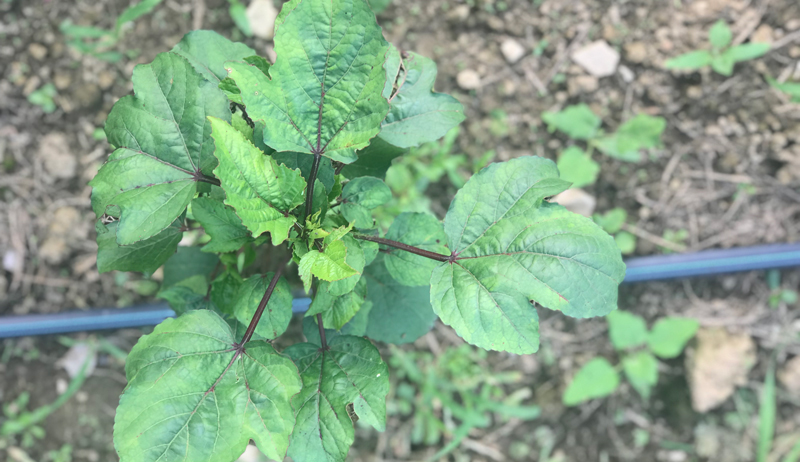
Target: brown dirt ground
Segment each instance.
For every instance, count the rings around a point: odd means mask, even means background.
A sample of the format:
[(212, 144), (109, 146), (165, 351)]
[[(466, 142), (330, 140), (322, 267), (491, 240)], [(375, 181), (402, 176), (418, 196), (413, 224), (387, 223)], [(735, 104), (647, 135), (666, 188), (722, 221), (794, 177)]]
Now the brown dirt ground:
[[(603, 158), (599, 182), (586, 190), (597, 198), (599, 212), (621, 205), (629, 212), (631, 230), (640, 236), (637, 254), (657, 254), (664, 230), (687, 230), (686, 250), (800, 240), (800, 108), (766, 85), (764, 75), (785, 77), (797, 72), (800, 55), (800, 4), (789, 0), (577, 1), (552, 0), (460, 1), (397, 0), (380, 18), (389, 39), (398, 46), (435, 58), (441, 71), (436, 89), (457, 95), (469, 115), (458, 141), (459, 150), (476, 159), (493, 148), (497, 161), (532, 154), (554, 158), (570, 141), (543, 128), (540, 113), (580, 102), (588, 103), (611, 131), (630, 116), (642, 112), (668, 119), (663, 147), (637, 166)], [(102, 123), (115, 100), (131, 91), (130, 77), (133, 66), (171, 48), (184, 33), (199, 25), (239, 39), (222, 0), (168, 0), (129, 29), (118, 49), (134, 51), (133, 56), (113, 65), (68, 49), (58, 25), (69, 17), (75, 24), (109, 27), (129, 1), (1, 0), (0, 17), (0, 255), (15, 254), (14, 262), (0, 276), (0, 315), (55, 312), (66, 309), (111, 306), (143, 300), (135, 291), (137, 280), (97, 274), (88, 182), (108, 153), (107, 144), (90, 136)], [(683, 358), (665, 362), (655, 396), (646, 404), (626, 385), (613, 397), (566, 410), (559, 399), (568, 379), (589, 357), (600, 354), (616, 361), (603, 320), (578, 321), (541, 311), (542, 341), (556, 361), (492, 353), (486, 364), (494, 371), (522, 370), (521, 386), (534, 390), (527, 403), (543, 406), (543, 417), (533, 422), (497, 421), (487, 429), (473, 431), (452, 460), (536, 460), (540, 445), (534, 434), (545, 427), (555, 436), (555, 454), (565, 461), (624, 460), (696, 460), (753, 461), (757, 416), (754, 409), (770, 356), (779, 348), (778, 368), (800, 352), (798, 306), (770, 309), (764, 272), (707, 279), (622, 286), (620, 307), (654, 320), (671, 313), (699, 318), (702, 325), (750, 335), (758, 345), (758, 361), (734, 399), (706, 415), (692, 411)], [(28, 452), (35, 461), (67, 442), (76, 447), (74, 461), (117, 461), (111, 442), (114, 406), (125, 383), (121, 365), (109, 360), (86, 382), (82, 393), (44, 423), (47, 438)], [(710, 72), (670, 73), (661, 67), (665, 58), (704, 46), (707, 28), (720, 17), (732, 24), (736, 40), (746, 40), (755, 33), (768, 35), (774, 48), (764, 59), (738, 65), (729, 79)], [(51, 402), (56, 396), (55, 380), (67, 377), (53, 365), (66, 349), (51, 338), (6, 341), (0, 352), (13, 346), (41, 353), (37, 360), (15, 357), (0, 366), (0, 401), (7, 402), (24, 390), (32, 392), (32, 407)], [(351, 460), (423, 460), (438, 449), (411, 445), (409, 419), (391, 416), (384, 434), (359, 429)], [(600, 38), (621, 51), (621, 63), (633, 77), (626, 82), (621, 73), (594, 82), (568, 58), (572, 50)], [(800, 430), (800, 397), (780, 388), (778, 435), (796, 435)], [(25, 96), (50, 81), (58, 87), (57, 110), (49, 115), (28, 103)], [(444, 349), (461, 343), (448, 328), (441, 326), (409, 348), (427, 350), (434, 343)], [(721, 449), (711, 459), (698, 459), (685, 449), (697, 446), (709, 427)], [(516, 39), (529, 53), (519, 63), (508, 65), (499, 48), (506, 38)], [(457, 88), (456, 75), (467, 68), (481, 76), (480, 87), (468, 92)], [(140, 330), (109, 333), (107, 338), (126, 348), (133, 344)], [(491, 130), (493, 110), (507, 113), (507, 134)], [(633, 430), (646, 429), (652, 438), (643, 448), (633, 446)], [(508, 448), (521, 441), (531, 449), (531, 455), (514, 458)], [(800, 288), (800, 273), (785, 271), (783, 287)], [(248, 39), (249, 45), (266, 54), (270, 42)], [(446, 182), (437, 188), (444, 197), (455, 192)], [(738, 194), (743, 185), (753, 185), (748, 194)], [(739, 427), (731, 424), (731, 415), (741, 417)]]

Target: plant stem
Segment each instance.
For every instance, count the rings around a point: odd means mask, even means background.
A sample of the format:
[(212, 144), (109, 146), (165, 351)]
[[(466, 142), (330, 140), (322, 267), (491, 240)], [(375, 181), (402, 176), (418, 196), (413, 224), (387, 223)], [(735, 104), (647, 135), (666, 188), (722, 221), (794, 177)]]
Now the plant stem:
[(199, 173), (195, 175), (195, 181), (208, 183), (217, 186), (221, 186), (220, 180), (216, 178), (206, 176)]
[(243, 347), (246, 343), (250, 341), (254, 333), (256, 327), (274, 291), (280, 277), (291, 258), (291, 254), (279, 267), (276, 271), (251, 321), (239, 345)]
[(354, 238), (374, 242), (392, 247), (431, 259), (442, 262), (450, 262), (454, 261), (453, 256), (444, 255), (422, 249), (396, 241), (362, 234), (353, 234)]
[(328, 347), (323, 322), (321, 314), (318, 313), (316, 316), (318, 325), (321, 343), (322, 349), (327, 351)]
[(305, 226), (307, 218), (311, 212), (313, 205), (313, 195), (315, 182), (317, 177), (322, 155), (317, 153), (314, 158), (311, 171), (308, 179), (306, 195), (305, 208), (301, 222), (302, 226)]

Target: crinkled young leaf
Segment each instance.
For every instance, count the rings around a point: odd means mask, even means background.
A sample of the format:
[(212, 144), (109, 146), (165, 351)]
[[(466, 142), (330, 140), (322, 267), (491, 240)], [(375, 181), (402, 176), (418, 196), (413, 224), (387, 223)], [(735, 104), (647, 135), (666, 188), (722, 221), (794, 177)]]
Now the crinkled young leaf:
[(97, 261), (98, 270), (102, 273), (114, 270), (123, 271), (134, 271), (148, 273), (152, 273), (167, 261), (177, 250), (183, 235), (181, 228), (181, 220), (176, 220), (167, 229), (150, 238), (131, 245), (121, 246), (117, 243), (116, 234), (118, 223), (114, 222), (105, 225), (99, 220), (96, 225), (98, 250)]
[(607, 320), (609, 328), (609, 335), (612, 345), (618, 350), (622, 350), (639, 346), (645, 344), (647, 341), (648, 332), (645, 321), (642, 317), (638, 316), (626, 311), (615, 310), (607, 315)]
[(366, 0), (333, 0), (328, 2), (304, 1), (286, 3), (276, 21), (275, 48), (278, 56), (267, 77), (257, 68), (246, 63), (226, 62), (229, 74), (241, 91), (242, 100), (251, 118), (264, 122), (264, 142), (277, 151), (290, 151), (321, 155), (349, 164), (356, 160), (356, 150), (366, 147), (377, 134), (389, 108), (387, 101), (381, 96), (386, 78), (383, 65), (388, 46)]
[(566, 406), (573, 406), (592, 399), (606, 397), (615, 391), (619, 385), (620, 380), (619, 375), (612, 365), (604, 358), (597, 357), (586, 363), (576, 374), (564, 393), (562, 400)]
[[(224, 77), (219, 83), (219, 87), (232, 102), (239, 104), (243, 104), (241, 93), (234, 80), (228, 77)], [(245, 62), (258, 68), (266, 75), (268, 75), (268, 71), (271, 65), (265, 58), (258, 56), (250, 56), (242, 59)], [(224, 71), (226, 76), (228, 71)]]
[(371, 144), (364, 149), (358, 152), (358, 159), (353, 163), (348, 165), (342, 170), (342, 174), (349, 179), (365, 176), (369, 176), (376, 177), (381, 179), (385, 178), (387, 171), (391, 165), (393, 160), (407, 152), (407, 149), (399, 148), (390, 144), (378, 137), (372, 140)]
[(202, 30), (188, 32), (172, 51), (186, 58), (198, 72), (202, 74), (204, 78), (217, 84), (228, 75), (224, 67), (225, 61), (240, 60), (256, 55), (256, 51), (241, 43), (233, 42), (213, 31)]
[(623, 358), (622, 363), (624, 374), (633, 387), (642, 397), (645, 401), (649, 400), (651, 390), (657, 384), (658, 378), (658, 361), (649, 351), (639, 351)]
[(346, 263), (347, 253), (347, 248), (344, 242), (338, 240), (331, 243), (325, 247), (323, 253), (314, 248), (302, 256), (298, 265), (298, 270), (306, 291), (309, 291), (311, 283), (312, 275), (329, 282), (338, 281), (360, 273)]
[[(286, 280), (281, 276), (268, 302), (265, 310), (254, 332), (265, 339), (275, 339), (286, 331), (292, 316), (292, 299), (291, 288)], [(232, 304), (232, 310), (236, 318), (244, 325), (249, 325), (275, 273), (268, 273), (264, 275), (255, 275), (245, 280), (238, 290)]]
[(346, 264), (358, 273), (343, 279), (331, 282), (328, 291), (334, 296), (340, 296), (352, 291), (360, 279), (366, 264), (366, 256), (362, 246), (362, 241), (358, 241), (350, 235), (346, 235), (342, 237), (342, 241), (345, 245), (347, 250), (347, 255), (345, 261)]
[(110, 144), (118, 148), (90, 183), (93, 188), (91, 205), (99, 217), (113, 204), (122, 210), (117, 231), (117, 242), (122, 245), (129, 245), (156, 235), (168, 227), (185, 209), (196, 193), (196, 181), (206, 181), (216, 164), (213, 144), (208, 137), (211, 128), (205, 117), (210, 115), (230, 121), (230, 113), (227, 100), (214, 84), (204, 80), (184, 58), (174, 53), (162, 53), (150, 64), (137, 66), (134, 70), (133, 81), (135, 96), (127, 96), (117, 102), (109, 115), (105, 130)]
[(205, 252), (225, 253), (237, 251), (246, 243), (252, 242), (253, 238), (233, 209), (213, 199), (203, 197), (192, 200), (192, 212), (196, 220), (202, 225), (206, 232), (212, 240), (201, 249)]
[(205, 253), (198, 247), (189, 247), (181, 246), (175, 254), (164, 264), (162, 287), (167, 288), (196, 275), (203, 275), (208, 283), (211, 274), (217, 266), (219, 262), (219, 258), (217, 255)]
[(251, 438), (268, 458), (282, 460), (286, 453), (294, 424), (294, 415), (289, 399), (301, 390), (301, 381), (296, 367), (289, 359), (280, 355), (265, 341), (251, 341), (242, 355), (236, 354), (235, 343), (240, 340), (220, 316), (209, 310), (191, 311), (176, 319), (170, 319), (155, 328), (154, 333), (141, 338), (128, 357), (126, 364), (126, 374), (129, 383), (120, 400), (115, 419), (114, 434), (115, 447), (122, 462), (203, 462), (234, 461), (242, 454)]
[(311, 305), (305, 316), (310, 317), (320, 314), (322, 315), (323, 325), (328, 328), (332, 328), (338, 331), (356, 315), (363, 304), (367, 294), (367, 287), (365, 279), (361, 278), (350, 292), (340, 295), (335, 295), (330, 292), (330, 288), (333, 283), (325, 282), (320, 283), (314, 297)]
[(353, 423), (347, 411), (347, 405), (352, 403), (356, 414), (362, 421), (383, 432), (385, 426), (385, 400), (390, 387), (387, 367), (376, 348), (367, 339), (351, 336), (339, 336), (329, 341), (327, 351), (312, 343), (296, 344), (284, 350), (295, 362), (300, 372), (303, 383), (302, 391), (291, 400), (295, 410), (296, 422), (288, 455), (296, 462), (344, 462), (354, 439)]
[[(304, 153), (292, 152), (276, 152), (271, 155), (277, 162), (293, 170), (300, 169), (303, 178), (307, 181), (310, 176), (313, 163), (314, 157)], [(330, 159), (326, 158), (322, 158), (320, 162), (317, 175), (317, 179), (324, 185), (324, 190), (329, 193), (333, 189), (335, 182), (335, 172)]]
[(288, 238), (289, 231), (297, 219), (288, 213), (304, 202), (304, 194), (306, 183), (299, 172), (277, 164), (273, 158), (266, 156), (230, 125), (222, 120), (211, 118), (212, 134), (217, 148), (215, 154), (219, 159), (219, 166), (214, 170), (228, 196), (224, 202), (235, 209), (236, 213), (253, 236), (258, 236), (265, 232), (270, 232), (273, 245), (278, 245)]
[(467, 341), (482, 348), (521, 353), (535, 352), (538, 347), (538, 319), (530, 300), (577, 318), (607, 315), (616, 308), (618, 286), (624, 277), (625, 269), (619, 250), (611, 237), (590, 220), (543, 200), (566, 189), (570, 184), (559, 179), (555, 163), (538, 157), (525, 157), (491, 165), (472, 177), (456, 195), (443, 223), (455, 261), (441, 263), (434, 269), (431, 280), (431, 303), (438, 316)]
[(403, 148), (415, 147), (423, 143), (435, 141), (445, 135), (448, 131), (462, 122), (465, 118), (462, 104), (451, 95), (433, 92), (437, 74), (437, 67), (434, 61), (410, 51), (403, 61), (403, 70), (388, 77), (398, 88), (393, 94), (390, 111), (382, 125), (380, 138), (393, 145)]
[[(445, 245), (447, 239), (441, 222), (433, 216), (425, 213), (401, 213), (390, 226), (385, 238), (397, 241), (419, 248), (444, 255), (450, 255), (449, 251)], [(430, 284), (431, 274), (438, 263), (434, 260), (397, 249), (390, 248), (384, 259), (387, 269), (394, 279), (407, 286), (421, 286)]]
[(364, 278), (367, 284), (367, 303), (372, 303), (365, 334), (371, 339), (388, 343), (397, 344), (409, 343), (414, 341), (431, 330), (437, 317), (431, 305), (430, 289), (428, 286), (410, 287), (404, 285), (394, 279), (387, 269), (384, 261), (385, 255), (378, 255), (374, 262), (367, 267), (364, 272)]
[(388, 186), (381, 180), (377, 178), (367, 176), (354, 179), (346, 184), (343, 189), (342, 198), (344, 202), (340, 208), (342, 214), (350, 223), (354, 223), (355, 227), (363, 229), (374, 227), (371, 211), (372, 210), (388, 202), (392, 197), (392, 193)]

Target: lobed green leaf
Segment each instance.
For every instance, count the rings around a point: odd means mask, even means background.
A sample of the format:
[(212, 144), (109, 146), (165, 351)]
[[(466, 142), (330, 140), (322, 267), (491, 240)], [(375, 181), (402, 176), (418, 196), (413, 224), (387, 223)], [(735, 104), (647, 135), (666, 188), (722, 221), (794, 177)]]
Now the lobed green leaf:
[(565, 391), (561, 401), (567, 406), (574, 406), (589, 400), (604, 397), (613, 393), (619, 385), (620, 381), (619, 375), (612, 365), (606, 359), (598, 357), (591, 360), (584, 365), (577, 373)]
[[(292, 318), (292, 304), (293, 298), (290, 287), (286, 279), (281, 276), (266, 306), (262, 316), (254, 332), (266, 340), (273, 340), (285, 332)], [(237, 319), (245, 326), (249, 325), (254, 316), (261, 301), (275, 273), (268, 273), (263, 275), (255, 275), (245, 280), (239, 287), (233, 300), (231, 310)]]
[(114, 270), (123, 271), (136, 271), (146, 273), (153, 273), (171, 257), (177, 250), (183, 235), (181, 220), (175, 220), (170, 226), (155, 236), (128, 246), (119, 246), (116, 235), (118, 223), (114, 222), (105, 225), (99, 220), (96, 225), (98, 250), (97, 261), (98, 270), (102, 273)]
[[(445, 244), (447, 240), (442, 224), (434, 216), (424, 213), (410, 213), (406, 212), (399, 215), (394, 221), (387, 232), (385, 238), (397, 241), (425, 250), (445, 255), (450, 253)], [(406, 286), (426, 286), (430, 284), (432, 271), (439, 264), (434, 260), (397, 249), (390, 248), (384, 258), (386, 268), (395, 280)]]
[(253, 241), (251, 234), (231, 207), (226, 206), (222, 203), (207, 197), (193, 199), (192, 206), (192, 212), (195, 218), (203, 227), (206, 233), (211, 237), (211, 241), (201, 249), (205, 252), (225, 253), (237, 251), (244, 245)]

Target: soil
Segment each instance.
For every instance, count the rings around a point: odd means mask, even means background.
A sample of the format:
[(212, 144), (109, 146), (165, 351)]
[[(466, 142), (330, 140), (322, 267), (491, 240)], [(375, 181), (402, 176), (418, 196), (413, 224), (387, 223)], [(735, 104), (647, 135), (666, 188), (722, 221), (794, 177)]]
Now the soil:
[[(609, 132), (639, 112), (664, 117), (668, 121), (662, 147), (635, 165), (594, 154), (602, 166), (598, 183), (584, 189), (597, 200), (597, 212), (622, 206), (629, 214), (629, 230), (638, 236), (637, 255), (662, 253), (665, 233), (683, 231), (686, 237), (671, 246), (688, 251), (800, 240), (800, 106), (767, 85), (765, 76), (800, 78), (800, 4), (789, 0), (685, 0), (681, 2), (522, 0), (396, 0), (379, 18), (389, 41), (435, 59), (439, 66), (437, 89), (459, 97), (468, 113), (456, 149), (477, 160), (493, 149), (496, 162), (527, 154), (555, 158), (572, 141), (545, 128), (539, 115), (577, 103), (588, 103)], [(210, 28), (239, 41), (242, 37), (229, 17), (225, 0), (168, 0), (130, 26), (115, 49), (129, 52), (120, 62), (110, 63), (71, 49), (59, 28), (63, 21), (110, 28), (128, 0), (58, 2), (50, 0), (0, 0), (0, 177), (0, 316), (135, 304), (151, 298), (137, 275), (97, 274), (93, 222), (87, 184), (110, 152), (106, 141), (93, 138), (116, 100), (129, 93), (132, 68), (171, 48), (191, 28)], [(715, 278), (622, 286), (619, 306), (653, 321), (670, 314), (698, 318), (702, 326), (750, 336), (756, 344), (757, 360), (734, 396), (709, 413), (693, 411), (687, 356), (662, 363), (660, 381), (650, 400), (644, 402), (627, 383), (612, 397), (572, 408), (561, 406), (561, 393), (579, 366), (598, 354), (618, 363), (603, 320), (574, 320), (540, 309), (543, 353), (524, 357), (492, 353), (485, 362), (488, 374), (521, 370), (519, 382), (506, 386), (508, 393), (527, 386), (533, 393), (524, 403), (542, 405), (543, 416), (532, 421), (494, 419), (488, 428), (473, 430), (449, 460), (538, 460), (548, 435), (552, 439), (551, 461), (613, 461), (754, 460), (759, 396), (771, 357), (781, 372), (800, 351), (800, 315), (797, 304), (769, 307), (770, 290), (763, 271)], [(48, 461), (47, 452), (71, 444), (75, 461), (117, 461), (111, 438), (114, 409), (125, 382), (122, 364), (105, 357), (78, 395), (43, 423), (47, 437), (25, 451), (32, 460)], [(67, 349), (53, 338), (6, 340), (0, 349), (0, 402), (9, 403), (25, 390), (32, 394), (30, 409), (54, 401), (58, 382), (68, 378), (54, 363)], [(673, 73), (662, 68), (665, 59), (706, 46), (707, 29), (720, 18), (731, 24), (737, 43), (753, 38), (772, 41), (773, 48), (765, 58), (739, 64), (730, 78), (709, 71)], [(412, 420), (398, 414), (390, 417), (385, 434), (359, 427), (351, 460), (423, 460), (442, 448), (411, 444)], [(594, 78), (570, 59), (572, 52), (596, 40), (604, 40), (621, 53), (619, 68), (611, 77)], [(800, 433), (800, 391), (780, 386), (776, 446)], [(441, 325), (405, 350), (440, 351), (462, 344), (449, 328)], [(56, 87), (56, 110), (48, 115), (26, 97), (49, 82)], [(103, 333), (110, 342), (129, 349), (142, 330)], [(524, 57), (511, 65), (500, 48), (510, 38), (525, 49)], [(439, 203), (447, 204), (455, 190), (446, 180), (432, 188)], [(800, 290), (800, 271), (782, 271), (782, 288)], [(272, 52), (271, 41), (244, 37), (244, 41), (268, 57)], [(0, 459), (18, 457), (7, 448), (21, 443), (14, 437), (0, 440)], [(650, 437), (645, 443), (633, 440), (643, 429)]]

